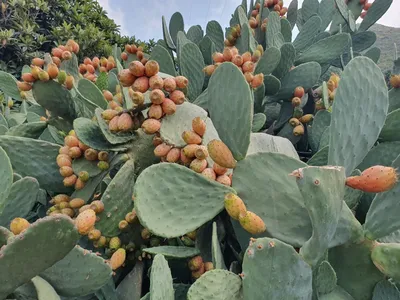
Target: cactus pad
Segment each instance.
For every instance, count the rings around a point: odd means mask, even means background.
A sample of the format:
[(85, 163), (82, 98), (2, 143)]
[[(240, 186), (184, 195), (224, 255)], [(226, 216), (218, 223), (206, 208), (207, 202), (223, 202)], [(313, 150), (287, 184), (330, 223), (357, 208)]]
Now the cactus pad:
[(213, 221), (212, 228), (212, 241), (211, 245), (212, 259), (213, 264), (215, 269), (226, 269), (226, 267), (224, 262), (224, 258), (222, 253), (220, 243), (218, 237), (217, 227), (217, 223)]
[(7, 198), (10, 192), (13, 181), (13, 171), (11, 163), (9, 158), (3, 148), (0, 145), (0, 165), (2, 166), (0, 169), (0, 216), (6, 204)]
[(396, 109), (388, 114), (381, 132), (379, 137), (384, 141), (400, 141), (400, 135), (399, 131), (400, 125), (400, 109)]
[(249, 148), (247, 154), (248, 156), (255, 153), (262, 152), (275, 152), (284, 154), (295, 159), (300, 159), (292, 143), (286, 139), (278, 136), (275, 136), (263, 133), (252, 133)]
[(200, 252), (198, 249), (190, 247), (176, 246), (159, 246), (157, 247), (147, 248), (143, 249), (143, 251), (154, 255), (161, 254), (167, 258), (178, 259), (186, 258), (190, 258), (199, 254)]
[(89, 80), (84, 78), (79, 80), (78, 85), (78, 89), (82, 96), (88, 99), (92, 102), (98, 106), (103, 109), (106, 109), (108, 104), (103, 95), (100, 89), (93, 83)]
[(31, 280), (36, 289), (38, 300), (61, 300), (60, 296), (57, 293), (54, 289), (47, 281), (42, 278), (38, 276), (33, 277)]
[(172, 278), (168, 263), (162, 254), (158, 254), (154, 257), (151, 269), (150, 282), (150, 300), (174, 300), (174, 292)]

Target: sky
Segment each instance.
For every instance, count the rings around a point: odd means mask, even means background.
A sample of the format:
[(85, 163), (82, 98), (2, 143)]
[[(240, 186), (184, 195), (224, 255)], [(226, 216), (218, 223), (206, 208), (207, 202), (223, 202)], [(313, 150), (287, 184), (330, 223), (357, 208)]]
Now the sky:
[[(156, 41), (162, 37), (162, 32), (161, 17), (165, 16), (167, 23), (174, 12), (178, 11), (183, 15), (186, 31), (193, 25), (201, 25), (205, 32), (207, 22), (211, 20), (217, 20), (221, 25), (223, 29), (228, 26), (232, 14), (237, 6), (241, 4), (241, 0), (144, 0), (140, 1), (136, 0), (97, 0), (100, 4), (107, 12), (109, 17), (113, 19), (120, 27), (121, 34), (129, 36), (135, 35), (136, 38), (143, 40), (154, 38)], [(400, 0), (394, 0), (389, 10), (377, 23), (393, 27), (400, 27), (400, 19), (399, 15), (400, 7)], [(284, 6), (288, 6), (291, 1), (284, 0)], [(303, 0), (299, 0), (300, 7)]]

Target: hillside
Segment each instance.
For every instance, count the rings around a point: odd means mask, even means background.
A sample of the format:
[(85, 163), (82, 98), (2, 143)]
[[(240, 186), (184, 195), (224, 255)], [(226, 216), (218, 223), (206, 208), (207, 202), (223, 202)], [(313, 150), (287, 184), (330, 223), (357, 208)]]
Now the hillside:
[(375, 46), (381, 49), (381, 56), (379, 61), (379, 65), (383, 71), (385, 71), (392, 68), (393, 64), (394, 54), (394, 43), (397, 43), (398, 53), (400, 53), (400, 28), (395, 28), (382, 25), (378, 24), (374, 24), (370, 29), (370, 30), (375, 32), (377, 36), (377, 40)]

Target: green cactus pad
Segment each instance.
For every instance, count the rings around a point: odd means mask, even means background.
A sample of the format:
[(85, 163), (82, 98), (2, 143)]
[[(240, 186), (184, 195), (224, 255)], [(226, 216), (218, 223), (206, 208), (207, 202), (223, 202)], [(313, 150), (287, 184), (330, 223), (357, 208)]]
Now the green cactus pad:
[(224, 262), (224, 258), (221, 249), (220, 243), (218, 237), (217, 227), (217, 223), (213, 221), (212, 228), (212, 241), (211, 245), (212, 259), (213, 265), (215, 269), (226, 269), (225, 263)]
[(335, 0), (322, 0), (319, 6), (319, 9), (318, 14), (320, 17), (322, 21), (321, 26), (321, 31), (324, 31), (328, 26), (331, 22), (335, 11)]
[(84, 78), (79, 80), (78, 85), (78, 89), (82, 96), (88, 99), (95, 104), (101, 108), (106, 109), (108, 104), (103, 95), (100, 89), (93, 83), (89, 80)]
[(274, 70), (272, 74), (278, 78), (280, 79), (284, 77), (289, 71), (290, 67), (292, 67), (294, 63), (296, 55), (296, 51), (292, 43), (285, 43), (280, 47), (281, 56), (280, 60), (278, 64)]
[(98, 161), (89, 161), (87, 160), (83, 157), (82, 157), (78, 159), (74, 159), (72, 163), (72, 167), (75, 174), (76, 175), (78, 176), (80, 172), (85, 171), (89, 173), (89, 177), (94, 177), (101, 173), (102, 171), (97, 167)]
[(154, 257), (151, 269), (150, 280), (150, 300), (174, 300), (174, 292), (171, 273), (169, 268), (168, 263), (162, 254), (158, 254)]
[(129, 159), (118, 172), (117, 174), (109, 184), (101, 199), (103, 201), (105, 209), (99, 216), (101, 221), (96, 222), (96, 228), (99, 229), (104, 236), (108, 237), (117, 236), (120, 232), (118, 225), (119, 221), (124, 219), (126, 214), (132, 210), (133, 206), (132, 196), (135, 177), (134, 166), (134, 161)]
[(206, 28), (206, 36), (208, 36), (213, 42), (215, 46), (217, 51), (222, 52), (224, 48), (224, 36), (223, 31), (221, 26), (217, 21), (213, 20), (209, 22), (208, 21)]
[(400, 293), (398, 289), (395, 284), (392, 283), (387, 280), (383, 280), (378, 283), (377, 284), (374, 289), (373, 294), (372, 300), (383, 300), (387, 299), (394, 300), (399, 300), (400, 298)]
[(95, 109), (99, 107), (98, 105), (93, 102), (82, 95), (76, 87), (74, 87), (71, 91), (71, 95), (72, 95), (75, 106), (76, 111), (78, 117), (93, 118)]
[(144, 274), (144, 262), (140, 261), (135, 261), (135, 265), (130, 273), (126, 275), (122, 281), (121, 281), (116, 289), (117, 294), (119, 300), (123, 300), (140, 299), (142, 292), (142, 286)]
[(32, 281), (32, 282), (35, 287), (37, 294), (38, 300), (61, 300), (60, 296), (57, 293), (54, 289), (47, 281), (42, 278), (38, 276), (36, 276), (30, 280)]
[[(0, 280), (2, 284), (0, 287), (0, 298), (2, 299), (15, 290), (19, 286), (27, 282), (33, 277), (37, 275), (64, 257), (74, 247), (79, 235), (72, 221), (69, 217), (62, 215), (42, 218), (34, 223), (26, 230), (0, 250), (0, 266), (2, 270), (9, 270), (0, 274)], [(25, 267), (29, 265), (29, 268)]]
[(169, 238), (179, 236), (196, 229), (222, 211), (224, 206), (223, 201), (225, 194), (233, 191), (232, 189), (215, 182), (213, 182), (183, 166), (175, 164), (161, 163), (150, 167), (143, 171), (137, 179), (134, 190), (135, 200), (135, 208), (142, 225), (158, 236)]
[(373, 62), (378, 63), (378, 62), (380, 58), (381, 52), (380, 48), (377, 47), (373, 47), (364, 53), (364, 56), (370, 58)]
[[(391, 112), (400, 108), (400, 89), (396, 88), (392, 88), (389, 92), (389, 108), (388, 112)], [(0, 125), (1, 123), (1, 116), (0, 118)], [(3, 124), (6, 125), (7, 127), (7, 124)]]
[(162, 16), (162, 24), (163, 36), (164, 40), (169, 48), (173, 50), (175, 50), (176, 49), (174, 43), (168, 30), (168, 28), (166, 23), (165, 18), (166, 17)]
[[(345, 190), (344, 200), (349, 207), (349, 208), (354, 209), (356, 208), (363, 195), (363, 192), (360, 190), (354, 189), (346, 185)], [(361, 171), (357, 169), (351, 173), (351, 176), (357, 176), (361, 175)]]
[(201, 50), (204, 59), (204, 63), (207, 65), (209, 65), (213, 64), (212, 55), (216, 50), (214, 42), (208, 36), (204, 36), (204, 37), (199, 44), (200, 52)]
[(317, 0), (304, 0), (302, 6), (302, 16), (303, 22), (305, 22), (310, 18), (315, 15), (318, 15), (319, 7), (319, 1)]
[(347, 47), (350, 41), (350, 35), (346, 33), (340, 33), (342, 34), (337, 34), (318, 41), (315, 43), (304, 52), (299, 55), (296, 60), (296, 64), (299, 64), (307, 62), (313, 61), (317, 62), (321, 64), (329, 63), (343, 53)]
[(286, 123), (282, 128), (276, 135), (287, 139), (294, 145), (295, 145), (300, 141), (302, 136), (301, 135), (297, 136), (296, 137), (293, 133), (293, 126), (289, 124), (291, 123)]
[(109, 72), (108, 75), (108, 87), (105, 89), (107, 89), (112, 93), (114, 94), (116, 91), (116, 86), (120, 84), (119, 83), (117, 76), (112, 72)]
[(184, 31), (184, 21), (182, 16), (181, 13), (177, 12), (175, 12), (171, 17), (169, 24), (169, 31), (172, 39), (175, 44), (176, 44), (176, 38), (179, 31), (185, 32)]
[(265, 77), (264, 75), (265, 94), (269, 96), (270, 96), (274, 95), (278, 93), (281, 87), (281, 83), (278, 78), (277, 78), (273, 75), (266, 75)]
[(279, 49), (274, 47), (269, 47), (271, 48), (266, 49), (264, 53), (257, 64), (254, 73), (255, 74), (263, 73), (265, 75), (271, 74), (274, 71), (278, 64), (280, 60), (281, 56)]
[(294, 246), (301, 246), (311, 235), (311, 222), (307, 211), (304, 205), (304, 201), (297, 186), (295, 178), (289, 175), (292, 171), (306, 166), (303, 162), (280, 153), (256, 153), (247, 156), (245, 160), (238, 162), (234, 172), (232, 187), (237, 191), (238, 195), (245, 203), (247, 209), (257, 214), (265, 222), (268, 232), (273, 236)]
[(332, 267), (329, 263), (328, 261), (322, 261), (322, 262), (318, 267), (317, 274), (315, 279), (315, 283), (318, 295), (322, 294), (328, 294), (330, 293), (336, 288), (337, 280), (336, 274)]
[(18, 100), (22, 101), (22, 98), (21, 98), (19, 89), (17, 85), (17, 81), (15, 77), (8, 73), (1, 71), (0, 72), (0, 90), (4, 92), (4, 94), (16, 100)]
[(390, 142), (380, 143), (372, 148), (367, 155), (363, 160), (358, 166), (357, 168), (363, 171), (368, 168), (372, 166), (377, 165), (390, 166), (397, 157), (400, 152), (400, 142), (396, 141), (394, 142)]
[(315, 36), (319, 33), (322, 21), (320, 17), (316, 15), (314, 15), (307, 20), (300, 30), (299, 34), (297, 36), (293, 42), (293, 46), (294, 46), (297, 52), (303, 51), (304, 50), (310, 46)]
[(108, 125), (102, 117), (101, 115), (103, 111), (102, 109), (98, 108), (96, 108), (95, 113), (95, 117), (96, 115), (98, 125), (102, 133), (106, 139), (109, 143), (114, 145), (119, 144), (126, 143), (136, 138), (136, 135), (133, 133), (121, 133), (123, 132), (117, 133), (113, 133), (109, 130), (109, 126)]
[(192, 42), (187, 38), (185, 33), (183, 31), (179, 31), (177, 35), (177, 41), (176, 45), (177, 49), (176, 49), (178, 60), (178, 65), (180, 64), (179, 59), (180, 56), (182, 51), (182, 48), (185, 44), (190, 43), (192, 44)]
[(7, 202), (7, 198), (10, 192), (13, 181), (13, 170), (10, 159), (9, 158), (6, 152), (1, 146), (1, 141), (0, 143), (0, 166), (1, 164), (0, 173), (0, 214), (1, 214)]
[(47, 190), (57, 192), (64, 192), (70, 189), (65, 188), (62, 182), (63, 180), (59, 172), (59, 168), (56, 163), (56, 159), (60, 146), (55, 144), (23, 137), (0, 136), (0, 146), (4, 148), (8, 155), (13, 166), (13, 170), (23, 176), (30, 176), (37, 179), (41, 187)]
[(37, 114), (32, 112), (28, 112), (26, 116), (27, 120), (27, 122), (31, 123), (34, 122), (39, 122), (41, 116), (40, 116)]
[(400, 278), (399, 258), (400, 254), (400, 243), (383, 243), (375, 245), (372, 249), (371, 258), (375, 266), (384, 274), (388, 277), (392, 278), (394, 281), (398, 282)]
[(319, 295), (318, 299), (321, 300), (353, 300), (355, 299), (342, 288), (340, 286), (336, 286), (334, 290), (331, 293), (327, 294)]
[(47, 123), (42, 121), (37, 121), (39, 122), (33, 122), (17, 125), (9, 129), (5, 134), (6, 135), (23, 137), (37, 139), (41, 135), (47, 126)]
[(298, 254), (293, 247), (276, 239), (264, 238), (259, 238), (251, 241), (245, 253), (243, 261), (243, 293), (245, 299), (265, 299), (266, 294), (270, 300), (278, 299), (311, 299), (312, 291), (312, 274), (311, 267)]
[[(196, 44), (198, 44), (202, 41), (204, 33), (200, 25), (195, 25), (190, 27), (187, 33), (187, 38)], [(153, 50), (154, 52), (154, 47)]]
[[(255, 114), (264, 112), (263, 102), (265, 97), (265, 85), (266, 84), (262, 83), (263, 84), (253, 91), (254, 101), (254, 107), (253, 109)], [(253, 128), (254, 126), (254, 115), (253, 117)]]
[(190, 258), (195, 256), (199, 254), (200, 252), (198, 249), (190, 247), (176, 246), (160, 246), (156, 247), (148, 248), (143, 249), (143, 251), (154, 255), (161, 254), (167, 258), (178, 259), (186, 258)]
[(180, 283), (176, 284), (174, 282), (173, 286), (175, 294), (175, 300), (187, 300), (187, 294), (189, 289), (191, 285), (189, 284), (184, 284)]
[(35, 178), (31, 177), (26, 177), (13, 183), (5, 206), (0, 214), (0, 225), (4, 226), (8, 226), (13, 219), (17, 217), (26, 217), (32, 209), (35, 204), (36, 200), (39, 190), (39, 183)]
[[(364, 158), (372, 147), (377, 139), (380, 131), (384, 124), (388, 107), (388, 94), (386, 85), (381, 71), (379, 67), (369, 59), (364, 57), (356, 57), (347, 65), (341, 76), (340, 84), (336, 91), (335, 102), (332, 113), (329, 154), (328, 162), (332, 165), (338, 165), (346, 167), (346, 175), (349, 175)], [(364, 82), (363, 89), (353, 89), (360, 82)], [(374, 122), (370, 122), (370, 115), (372, 111), (374, 115)], [(380, 99), (379, 103), (375, 99)]]
[(286, 19), (281, 18), (280, 23), (281, 21), (281, 32), (284, 38), (284, 40), (287, 44), (288, 43), (292, 41), (292, 28), (290, 22)]
[(74, 129), (79, 140), (86, 145), (94, 149), (99, 150), (104, 150), (123, 151), (127, 149), (124, 145), (113, 145), (107, 141), (97, 123), (86, 118), (78, 118), (74, 120)]
[(151, 59), (157, 61), (159, 64), (160, 70), (161, 72), (175, 76), (176, 72), (174, 64), (172, 58), (168, 52), (164, 47), (160, 45), (156, 45), (152, 50), (151, 55)]
[(277, 95), (274, 96), (275, 99), (282, 99), (288, 101), (293, 97), (294, 89), (299, 86), (302, 86), (306, 90), (312, 87), (318, 80), (321, 74), (321, 68), (319, 64), (315, 62), (310, 62), (299, 65), (287, 73), (281, 80), (281, 88)]
[(266, 117), (264, 113), (258, 113), (253, 116), (252, 127), (252, 132), (254, 133), (260, 131), (264, 125), (266, 121)]
[(365, 240), (364, 242), (356, 244), (357, 243), (351, 243), (330, 249), (329, 254), (329, 261), (336, 273), (338, 280), (338, 284), (342, 287), (355, 299), (371, 299), (371, 296), (376, 283), (382, 280), (384, 276), (374, 265), (371, 259), (371, 251), (375, 242), (373, 241)]
[[(400, 208), (398, 197), (400, 190), (400, 184), (398, 181), (395, 186), (389, 191), (377, 194), (376, 195), (368, 211), (364, 225), (366, 237), (370, 239), (377, 239), (385, 236), (399, 229), (400, 229), (400, 221), (397, 216), (398, 216), (398, 211)], [(400, 156), (398, 156), (396, 160), (393, 162), (392, 167), (396, 168), (400, 168)]]
[(8, 131), (8, 127), (5, 126), (0, 124), (0, 135), (6, 135), (4, 134)]
[(0, 226), (0, 248), (4, 245), (8, 244), (7, 243), (7, 240), (13, 236), (14, 236), (7, 228)]
[(78, 297), (87, 295), (94, 292), (100, 288), (111, 278), (112, 272), (111, 267), (99, 256), (79, 246), (75, 246), (65, 257), (40, 274), (40, 276), (49, 282), (56, 290), (59, 294), (65, 297)]
[(378, 0), (375, 2), (373, 2), (365, 17), (361, 23), (358, 29), (358, 31), (365, 31), (367, 30), (373, 25), (384, 15), (391, 5), (393, 1), (394, 0)]
[(0, 116), (0, 125), (2, 125), (8, 128), (8, 124), (6, 119), (1, 113)]
[(297, 16), (298, 6), (298, 1), (296, 0), (292, 0), (289, 5), (287, 14), (287, 18), (290, 23), (292, 28), (296, 25)]
[(251, 139), (249, 147), (247, 154), (248, 156), (255, 153), (262, 152), (275, 152), (284, 154), (295, 159), (300, 159), (292, 143), (290, 143), (287, 139), (280, 137), (267, 134), (263, 133), (251, 133)]
[(318, 152), (313, 155), (307, 163), (311, 166), (322, 166), (327, 165), (328, 159), (329, 150), (329, 146), (324, 146), (326, 147), (321, 148)]
[(202, 54), (198, 46), (193, 43), (188, 43), (183, 45), (180, 53), (179, 54), (179, 61), (181, 72), (181, 74), (187, 78), (189, 82), (187, 89), (188, 89), (188, 98), (193, 101), (201, 94), (204, 82), (205, 75), (203, 69), (205, 66)]
[(310, 239), (304, 244), (300, 250), (300, 254), (310, 265), (315, 266), (322, 257), (329, 246), (329, 244), (335, 233), (338, 222), (340, 217), (345, 189), (345, 183), (346, 179), (344, 169), (340, 167), (307, 167), (296, 170), (300, 173), (295, 175), (297, 184), (301, 193), (310, 216), (313, 229), (313, 233)]
[(222, 63), (216, 70), (210, 79), (208, 87), (209, 102), (208, 103), (210, 117), (221, 139), (228, 147), (232, 152), (235, 159), (240, 160), (245, 157), (250, 141), (250, 136), (252, 124), (253, 107), (251, 91), (241, 71), (233, 63)]
[(52, 115), (59, 116), (67, 120), (71, 121), (77, 117), (76, 112), (74, 106), (74, 102), (72, 98), (71, 93), (64, 87), (57, 82), (50, 80), (52, 81), (44, 82), (38, 81), (33, 84), (32, 92), (35, 99), (39, 104), (52, 113)]
[(384, 141), (400, 141), (400, 131), (399, 133), (400, 125), (400, 109), (396, 109), (388, 114), (383, 127), (380, 133), (380, 138)]
[(243, 298), (242, 293), (242, 284), (241, 280), (239, 276), (231, 272), (224, 270), (212, 270), (203, 274), (189, 289), (187, 296), (187, 300), (199, 300), (203, 299), (216, 300), (239, 300)]
[(9, 114), (4, 116), (6, 117), (8, 123), (8, 127), (11, 128), (11, 127), (19, 125), (25, 122), (26, 120), (26, 114), (24, 113), (15, 113), (13, 112)]

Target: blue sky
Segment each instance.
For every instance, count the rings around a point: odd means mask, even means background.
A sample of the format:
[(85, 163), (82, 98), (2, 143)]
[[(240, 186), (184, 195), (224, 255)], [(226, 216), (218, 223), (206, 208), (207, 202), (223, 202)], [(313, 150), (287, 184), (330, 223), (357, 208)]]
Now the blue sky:
[[(153, 38), (156, 40), (162, 38), (161, 21), (163, 14), (168, 22), (172, 14), (177, 11), (181, 12), (184, 18), (186, 31), (191, 25), (201, 25), (204, 30), (208, 21), (213, 20), (217, 20), (224, 29), (228, 25), (231, 15), (235, 9), (241, 2), (241, 0), (144, 0), (140, 1), (134, 0), (97, 0), (108, 13), (109, 17), (115, 20), (116, 23), (121, 26), (121, 33), (129, 36), (133, 35), (142, 40), (146, 40)], [(400, 19), (398, 15), (400, 10), (400, 0), (394, 0), (391, 9), (381, 19), (378, 23), (389, 26), (396, 27), (400, 27)], [(291, 0), (284, 0), (284, 5), (288, 6)], [(300, 4), (303, 1), (299, 0)]]

